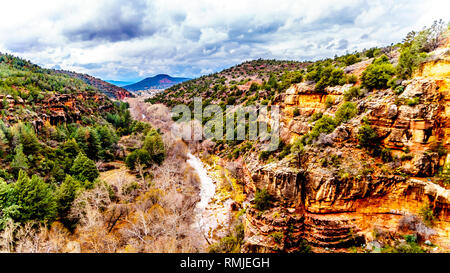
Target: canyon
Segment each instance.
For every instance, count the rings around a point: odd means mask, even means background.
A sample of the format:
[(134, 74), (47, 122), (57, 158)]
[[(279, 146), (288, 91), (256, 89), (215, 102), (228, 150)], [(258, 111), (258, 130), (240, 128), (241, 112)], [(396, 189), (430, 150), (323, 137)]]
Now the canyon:
[[(291, 252), (299, 251), (300, 241), (305, 240), (318, 252), (347, 251), (351, 246), (364, 247), (371, 252), (376, 245), (379, 249), (384, 246), (384, 239), (417, 232), (422, 240), (431, 240), (436, 246), (435, 251), (449, 251), (450, 241), (450, 189), (437, 181), (435, 175), (438, 168), (450, 162), (447, 154), (440, 154), (435, 143), (440, 143), (446, 149), (450, 148), (448, 133), (450, 63), (448, 55), (440, 54), (432, 61), (424, 63), (411, 80), (402, 82), (405, 91), (398, 98), (405, 100), (418, 97), (419, 101), (415, 106), (396, 102), (391, 90), (379, 90), (364, 99), (358, 101), (359, 114), (347, 123), (340, 126), (332, 133), (322, 137), (323, 143), (304, 152), (301, 169), (286, 160), (260, 166), (255, 158), (248, 158), (246, 166), (249, 176), (246, 180), (246, 192), (250, 197), (258, 189), (266, 189), (275, 199), (273, 207), (261, 214), (253, 208), (248, 207), (245, 222), (245, 252), (270, 252), (274, 251)], [(326, 88), (324, 93), (315, 92), (313, 86), (306, 83), (292, 85), (284, 94), (278, 96), (275, 103), (283, 109), (281, 134), (287, 142), (307, 132), (312, 128), (308, 121), (311, 115), (318, 112), (333, 115), (349, 86)], [(379, 160), (368, 156), (367, 152), (357, 147), (357, 129), (365, 117), (380, 137), (382, 147), (390, 149), (393, 156), (404, 159), (387, 167)], [(403, 224), (419, 215), (421, 209), (428, 206), (434, 212), (436, 219), (432, 230), (425, 228), (418, 232), (415, 226)], [(323, 166), (319, 162), (321, 158), (329, 158), (332, 154), (342, 162), (338, 169)], [(329, 109), (325, 105), (326, 98), (331, 98), (334, 103)], [(271, 234), (281, 233), (283, 238), (277, 242)], [(299, 115), (294, 117), (292, 109), (299, 109)], [(338, 175), (339, 170), (348, 175)]]

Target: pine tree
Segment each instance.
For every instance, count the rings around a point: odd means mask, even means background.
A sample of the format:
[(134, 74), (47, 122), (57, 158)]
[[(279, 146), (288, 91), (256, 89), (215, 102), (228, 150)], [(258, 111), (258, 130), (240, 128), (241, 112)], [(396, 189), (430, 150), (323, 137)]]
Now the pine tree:
[(27, 170), (29, 167), (27, 158), (23, 151), (23, 147), (22, 144), (19, 144), (15, 149), (15, 153), (16, 153), (11, 163), (11, 168), (16, 171), (23, 170)]
[(91, 187), (94, 180), (99, 176), (99, 172), (94, 162), (81, 152), (80, 152), (75, 159), (72, 168), (70, 169), (70, 173), (78, 180), (85, 182), (87, 182), (85, 181), (91, 182), (84, 186), (90, 188)]
[(56, 217), (57, 210), (57, 206), (55, 198), (51, 189), (40, 177), (33, 175), (30, 179), (26, 173), (21, 170), (17, 181), (14, 185), (17, 203), (15, 203), (19, 206), (20, 216), (18, 220), (23, 222), (28, 220), (51, 221)]
[(75, 179), (71, 176), (67, 175), (64, 181), (59, 187), (56, 194), (56, 198), (58, 207), (58, 215), (64, 217), (67, 212), (69, 211), (73, 201), (74, 201), (81, 187), (80, 182)]

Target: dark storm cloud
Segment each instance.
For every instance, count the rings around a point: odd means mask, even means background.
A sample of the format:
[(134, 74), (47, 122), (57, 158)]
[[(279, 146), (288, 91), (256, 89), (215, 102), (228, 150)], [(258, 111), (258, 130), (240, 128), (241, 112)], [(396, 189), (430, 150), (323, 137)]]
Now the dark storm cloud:
[[(86, 22), (82, 22), (80, 25), (68, 27), (64, 32), (64, 34), (69, 40), (76, 41), (101, 41), (114, 42), (132, 39), (134, 38), (153, 35), (158, 30), (156, 26), (149, 24), (145, 24), (144, 20), (148, 14), (150, 6), (146, 2), (142, 1), (126, 2), (122, 3), (119, 1), (112, 1), (103, 7), (97, 17), (92, 18)], [(174, 17), (178, 20), (182, 19), (182, 14), (181, 17)]]

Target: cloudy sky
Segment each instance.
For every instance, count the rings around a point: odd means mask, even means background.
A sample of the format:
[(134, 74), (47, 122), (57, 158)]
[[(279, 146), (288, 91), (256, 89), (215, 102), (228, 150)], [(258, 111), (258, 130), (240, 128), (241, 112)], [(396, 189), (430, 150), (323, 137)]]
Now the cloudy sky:
[(261, 58), (272, 59), (313, 60), (366, 48), (399, 42), (411, 30), (419, 30), (425, 25), (429, 26), (436, 19), (450, 20), (450, 5), (448, 0), (378, 1), (338, 0), (286, 1), (282, 0), (258, 1), (237, 0), (217, 1), (178, 0), (168, 1), (140, 1), (91, 0), (85, 1), (37, 0), (29, 1), (1, 1), (0, 30), (0, 52), (7, 52), (23, 57), (47, 68), (61, 68), (89, 74), (105, 79), (132, 81), (162, 73), (178, 76), (194, 77), (218, 71), (246, 60)]

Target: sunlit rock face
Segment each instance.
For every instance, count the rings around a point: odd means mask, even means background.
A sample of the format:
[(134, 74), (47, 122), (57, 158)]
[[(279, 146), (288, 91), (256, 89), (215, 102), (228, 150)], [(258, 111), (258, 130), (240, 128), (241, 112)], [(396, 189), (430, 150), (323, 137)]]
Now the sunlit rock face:
[[(445, 185), (438, 183), (435, 176), (449, 159), (446, 151), (450, 150), (449, 135), (450, 98), (449, 94), (450, 60), (443, 54), (430, 62), (423, 64), (411, 80), (402, 82), (404, 89), (401, 95), (395, 96), (392, 90), (377, 90), (357, 102), (359, 111), (357, 116), (322, 139), (329, 139), (306, 150), (300, 168), (288, 160), (284, 160), (257, 167), (257, 162), (247, 162), (248, 178), (246, 182), (246, 191), (250, 197), (258, 189), (266, 188), (274, 199), (271, 209), (261, 212), (251, 207), (247, 208), (244, 251), (272, 252), (283, 251), (301, 251), (301, 241), (305, 240), (318, 252), (330, 250), (345, 251), (350, 247), (370, 243), (375, 240), (374, 233), (381, 231), (385, 234), (410, 234), (415, 231), (400, 229), (398, 224), (407, 217), (419, 216), (423, 207), (430, 206), (435, 214), (435, 223), (429, 238), (443, 251), (450, 251), (450, 189)], [(282, 139), (288, 142), (310, 131), (312, 127), (310, 120), (312, 114), (320, 112), (333, 116), (343, 99), (343, 93), (351, 86), (340, 86), (326, 89), (323, 93), (315, 93), (313, 85), (306, 83), (294, 84), (283, 94), (278, 95), (275, 101), (282, 109)], [(384, 162), (378, 157), (374, 157), (357, 145), (357, 133), (364, 117), (380, 138), (381, 149), (389, 149), (396, 160)], [(324, 164), (322, 159), (336, 157), (339, 163), (335, 165)], [(326, 108), (325, 102), (328, 96), (335, 102)], [(367, 65), (354, 65), (354, 70)]]

